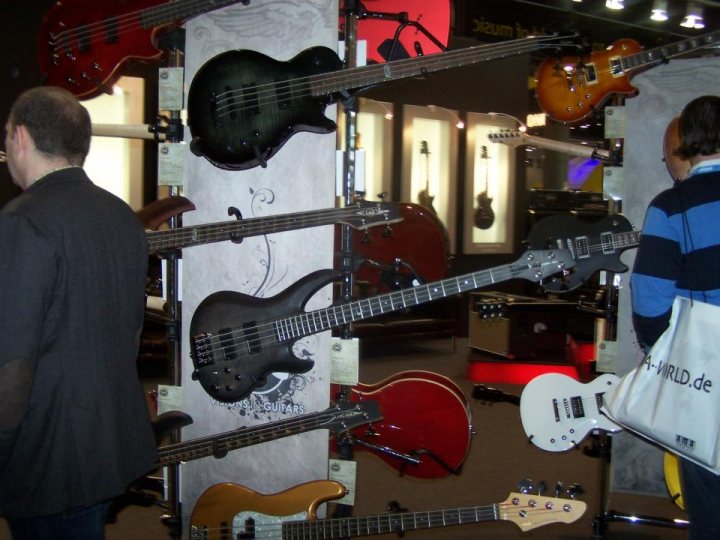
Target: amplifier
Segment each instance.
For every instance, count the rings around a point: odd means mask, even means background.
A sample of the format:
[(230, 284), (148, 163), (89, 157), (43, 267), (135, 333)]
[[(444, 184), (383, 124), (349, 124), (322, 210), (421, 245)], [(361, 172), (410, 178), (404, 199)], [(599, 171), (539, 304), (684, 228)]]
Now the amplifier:
[(468, 343), (469, 347), (511, 359), (518, 358), (532, 358), (537, 356), (560, 355), (559, 359), (563, 360), (567, 342), (568, 328), (568, 320), (577, 316), (577, 303), (561, 300), (529, 297), (495, 292), (470, 292), (470, 305)]
[(569, 211), (574, 210), (600, 212), (608, 213), (608, 201), (604, 200), (602, 193), (576, 190), (552, 190), (530, 189), (528, 201), (528, 207), (532, 210), (558, 210)]

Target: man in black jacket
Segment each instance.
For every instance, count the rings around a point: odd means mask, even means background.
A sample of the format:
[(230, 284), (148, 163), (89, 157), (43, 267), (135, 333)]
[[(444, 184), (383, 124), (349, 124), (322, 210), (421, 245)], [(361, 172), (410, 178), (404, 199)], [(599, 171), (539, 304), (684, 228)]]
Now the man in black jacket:
[(0, 511), (7, 519), (14, 539), (103, 539), (105, 516), (110, 499), (124, 492), (129, 483), (148, 472), (156, 462), (156, 446), (135, 364), (144, 314), (144, 288), (147, 272), (147, 250), (144, 230), (132, 210), (118, 198), (93, 184), (82, 169), (90, 145), (91, 125), (87, 110), (66, 90), (42, 86), (23, 93), (13, 105), (4, 131), (8, 167), (15, 183), (25, 191), (0, 211)]

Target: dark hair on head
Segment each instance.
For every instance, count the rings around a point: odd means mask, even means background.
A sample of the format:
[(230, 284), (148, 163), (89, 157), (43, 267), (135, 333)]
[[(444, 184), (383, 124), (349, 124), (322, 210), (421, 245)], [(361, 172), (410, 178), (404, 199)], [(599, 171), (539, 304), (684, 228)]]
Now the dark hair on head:
[(710, 155), (720, 152), (720, 97), (708, 95), (696, 98), (687, 104), (682, 111), (679, 122), (680, 145), (675, 153), (686, 160), (699, 155)]
[(48, 157), (63, 157), (73, 165), (82, 166), (89, 151), (92, 129), (89, 113), (70, 92), (58, 87), (47, 86), (34, 88), (23, 92), (17, 99), (10, 110), (9, 121), (11, 127), (25, 126), (33, 140), (37, 150)]

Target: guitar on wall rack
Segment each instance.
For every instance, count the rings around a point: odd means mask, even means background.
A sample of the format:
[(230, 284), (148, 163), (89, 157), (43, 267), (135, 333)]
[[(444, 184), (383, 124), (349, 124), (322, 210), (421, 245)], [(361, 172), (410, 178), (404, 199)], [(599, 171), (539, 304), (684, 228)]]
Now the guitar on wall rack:
[[(404, 475), (419, 478), (439, 478), (459, 473), (469, 450), (472, 435), (471, 408), (464, 393), (452, 380), (437, 373), (419, 370), (399, 372), (375, 384), (358, 384), (349, 389), (346, 398), (353, 402), (363, 403), (367, 400), (379, 403), (384, 419), (369, 426), (356, 428), (344, 432), (333, 439), (334, 444), (343, 437), (353, 444), (354, 449), (370, 452)], [(331, 387), (331, 397), (339, 391), (339, 387)], [(424, 414), (416, 414), (419, 409)]]
[(559, 58), (548, 57), (541, 62), (536, 73), (536, 98), (542, 110), (555, 120), (563, 122), (572, 122), (580, 120), (591, 114), (613, 94), (636, 95), (637, 89), (631, 85), (629, 80), (632, 75), (642, 69), (647, 69), (665, 63), (668, 59), (717, 44), (720, 39), (720, 30), (650, 49), (644, 49), (633, 39), (622, 39), (615, 42), (605, 50), (591, 53), (588, 57), (566, 56)]
[(567, 248), (546, 250), (528, 250), (514, 263), (416, 286), (308, 312), (303, 310), (311, 295), (338, 278), (339, 273), (333, 270), (318, 270), (305, 276), (277, 295), (269, 298), (259, 298), (233, 291), (220, 291), (207, 296), (196, 308), (190, 323), (190, 353), (194, 366), (193, 376), (212, 397), (221, 402), (236, 402), (264, 384), (268, 374), (275, 372), (303, 373), (309, 371), (315, 363), (310, 359), (296, 357), (292, 346), (300, 338), (371, 317), (396, 311), (515, 278), (537, 282), (574, 265)]
[[(543, 282), (542, 286), (547, 292), (561, 293), (573, 291), (582, 285), (598, 270), (606, 270), (618, 273), (626, 272), (628, 268), (620, 259), (621, 253), (626, 249), (638, 246), (641, 231), (634, 231), (628, 220), (620, 214), (613, 214), (593, 223), (586, 223), (573, 216), (557, 215), (543, 218), (534, 225), (528, 236), (527, 245), (532, 249), (564, 248), (569, 251), (574, 261), (574, 265), (561, 273)], [(558, 235), (561, 230), (563, 234)]]
[(157, 47), (157, 41), (161, 30), (179, 26), (188, 18), (238, 3), (248, 4), (249, 0), (61, 0), (53, 5), (42, 21), (38, 41), (38, 61), (45, 84), (63, 87), (80, 99), (88, 99), (104, 93), (112, 93), (112, 84), (120, 77), (123, 66), (131, 60), (158, 60), (163, 54)]
[(515, 523), (523, 532), (554, 523), (571, 523), (579, 519), (586, 510), (586, 503), (576, 499), (555, 498), (512, 492), (505, 501), (489, 505), (442, 509), (429, 511), (388, 513), (369, 516), (317, 519), (317, 509), (321, 504), (341, 498), (347, 492), (343, 484), (330, 480), (318, 480), (298, 485), (282, 492), (268, 495), (259, 493), (241, 485), (230, 483), (215, 484), (203, 492), (195, 503), (190, 519), (190, 540), (220, 540), (232, 538), (246, 538), (328, 540), (397, 533), (402, 536), (405, 532), (502, 520)]
[(319, 429), (327, 429), (333, 432), (339, 433), (381, 420), (382, 414), (378, 402), (368, 401), (361, 403), (338, 403), (322, 411), (293, 417), (252, 427), (246, 427), (215, 435), (199, 438), (164, 446), (158, 448), (158, 460), (157, 467), (161, 467), (212, 456), (218, 459), (225, 457), (229, 451)]
[(535, 136), (529, 135), (518, 130), (503, 129), (497, 132), (489, 133), (488, 137), (492, 142), (504, 144), (514, 148), (523, 145), (530, 145), (571, 155), (599, 160), (607, 164), (617, 165), (619, 160), (612, 156), (608, 150), (593, 148), (589, 146), (561, 141)]
[(495, 220), (495, 215), (491, 205), (493, 199), (489, 197), (488, 191), (489, 187), (489, 168), (488, 161), (489, 157), (487, 148), (484, 144), (481, 149), (481, 157), (484, 161), (485, 177), (485, 184), (484, 189), (477, 197), (477, 206), (474, 215), (474, 223), (477, 228), (484, 230), (491, 228)]
[[(357, 201), (350, 206), (243, 219), (207, 224), (189, 226), (163, 230), (154, 230), (146, 231), (149, 252), (153, 254), (193, 246), (225, 241), (241, 242), (243, 238), (311, 227), (341, 223), (359, 230), (365, 230), (370, 227), (401, 222), (402, 218), (396, 204), (366, 201)], [(180, 210), (185, 211), (194, 209), (194, 204), (182, 197), (169, 197), (149, 204), (138, 213), (142, 223), (154, 228)], [(235, 213), (231, 207), (229, 214)]]
[(250, 50), (230, 50), (213, 57), (198, 70), (190, 84), (187, 103), (188, 123), (192, 136), (190, 148), (195, 155), (203, 157), (219, 168), (230, 170), (242, 170), (264, 165), (294, 133), (303, 131), (322, 134), (336, 131), (336, 123), (324, 115), (324, 109), (349, 91), (456, 67), (490, 61), (545, 49), (571, 45), (566, 36), (532, 37), (453, 50), (440, 53), (345, 69), (337, 54), (329, 48), (318, 46), (307, 49), (288, 61), (277, 61), (259, 52)]
[(524, 388), (520, 398), (520, 412), (523, 428), (531, 443), (542, 449), (553, 452), (562, 452), (576, 447), (592, 430), (599, 429), (613, 433), (621, 431), (621, 427), (601, 413), (600, 408), (604, 392), (616, 385), (620, 379), (613, 374), (604, 374), (585, 384), (579, 382), (569, 376), (557, 373), (547, 373), (534, 378)]

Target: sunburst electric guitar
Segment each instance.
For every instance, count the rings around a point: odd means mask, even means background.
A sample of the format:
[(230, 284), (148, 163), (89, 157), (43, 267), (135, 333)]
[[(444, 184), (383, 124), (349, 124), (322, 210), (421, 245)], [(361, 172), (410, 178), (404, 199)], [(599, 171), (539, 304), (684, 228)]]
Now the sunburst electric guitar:
[(259, 538), (283, 540), (327, 540), (396, 533), (401, 534), (411, 531), (505, 520), (515, 523), (522, 531), (528, 531), (538, 527), (555, 523), (573, 523), (586, 512), (586, 504), (580, 500), (553, 498), (512, 492), (505, 501), (494, 504), (416, 512), (404, 512), (355, 517), (316, 519), (318, 507), (324, 503), (341, 498), (346, 492), (343, 485), (330, 480), (319, 480), (298, 485), (285, 491), (269, 495), (262, 494), (240, 485), (227, 483), (213, 485), (200, 495), (193, 509), (190, 520), (190, 540), (220, 540), (234, 538)]
[(638, 90), (629, 83), (630, 76), (641, 70), (657, 66), (674, 57), (717, 44), (720, 39), (720, 30), (650, 49), (644, 49), (633, 39), (622, 39), (615, 42), (604, 51), (594, 52), (587, 57), (569, 56), (558, 58), (548, 57), (540, 64), (536, 73), (536, 97), (541, 108), (553, 119), (563, 122), (573, 122), (588, 116), (614, 94), (634, 95)]

